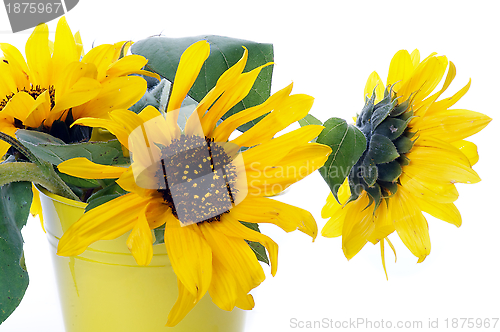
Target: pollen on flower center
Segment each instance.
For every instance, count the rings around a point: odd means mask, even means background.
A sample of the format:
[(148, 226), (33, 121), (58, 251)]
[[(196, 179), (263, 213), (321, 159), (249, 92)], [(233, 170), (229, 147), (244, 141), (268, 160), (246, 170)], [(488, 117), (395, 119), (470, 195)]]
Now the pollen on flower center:
[[(34, 99), (38, 98), (43, 92), (47, 91), (47, 89), (43, 88), (38, 85), (35, 86), (29, 89), (24, 88), (20, 90), (21, 89), (17, 89), (17, 92), (25, 92), (29, 94)], [(16, 94), (17, 93), (11, 93), (10, 95), (6, 95), (3, 100), (0, 101), (0, 111), (4, 110), (3, 109), (7, 104)], [(49, 86), (48, 90), (52, 109), (55, 105), (55, 89), (53, 86)]]
[(236, 192), (234, 185), (237, 179), (235, 167), (231, 163), (233, 159), (221, 145), (206, 137), (180, 135), (179, 139), (175, 139), (167, 146), (161, 146), (161, 167), (156, 172), (157, 181), (164, 182), (159, 190), (165, 202), (171, 209), (175, 217), (185, 224), (204, 222), (220, 221), (221, 215), (229, 210), (232, 206)]
[(371, 201), (378, 205), (381, 199), (390, 197), (396, 193), (403, 166), (408, 165), (409, 161), (406, 155), (413, 147), (415, 133), (411, 132), (408, 125), (413, 116), (413, 111), (411, 105), (411, 97), (402, 103), (388, 86), (382, 101), (374, 105), (375, 91), (367, 102), (357, 120), (356, 125), (365, 135), (367, 142), (366, 150), (349, 174), (349, 182), (352, 194), (351, 199), (356, 199), (363, 190), (367, 192)]

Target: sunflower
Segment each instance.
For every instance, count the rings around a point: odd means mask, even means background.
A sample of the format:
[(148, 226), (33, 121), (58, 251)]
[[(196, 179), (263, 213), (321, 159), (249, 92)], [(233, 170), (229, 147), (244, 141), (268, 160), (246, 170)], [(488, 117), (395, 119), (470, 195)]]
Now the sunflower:
[[(26, 44), (26, 61), (18, 49), (8, 43), (0, 43), (3, 58), (0, 58), (0, 130), (13, 137), (18, 129), (28, 129), (46, 132), (68, 143), (76, 142), (88, 138), (90, 132), (79, 126), (68, 129), (73, 120), (83, 117), (107, 117), (108, 112), (114, 109), (130, 107), (142, 97), (147, 87), (144, 79), (128, 75), (132, 73), (145, 73), (140, 69), (148, 62), (143, 56), (130, 55), (119, 58), (121, 53), (126, 53), (129, 44), (125, 42), (99, 45), (85, 55), (79, 33), (73, 35), (64, 17), (58, 21), (54, 42), (49, 41), (49, 31), (46, 24), (40, 24), (34, 30)], [(0, 156), (4, 156), (11, 145), (0, 140)]]
[[(421, 62), (418, 49), (411, 52), (402, 49), (392, 58), (386, 86), (375, 71), (370, 75), (365, 87), (366, 104), (356, 120), (356, 127), (362, 131), (367, 140), (367, 148), (338, 192), (338, 202), (331, 193), (322, 211), (322, 218), (330, 218), (322, 230), (322, 235), (326, 237), (342, 237), (342, 249), (347, 259), (354, 257), (367, 243), (380, 244), (383, 266), (386, 273), (384, 253), (385, 240), (395, 250), (387, 237), (395, 231), (409, 250), (422, 262), (430, 252), (431, 247), (427, 222), (422, 212), (426, 213), (459, 227), (462, 222), (460, 214), (453, 202), (459, 197), (455, 183), (476, 183), (481, 180), (472, 167), (478, 160), (477, 148), (475, 144), (464, 139), (483, 129), (491, 120), (487, 115), (463, 109), (449, 109), (469, 90), (470, 82), (451, 97), (438, 100), (450, 85), (456, 75), (456, 66), (444, 56), (430, 55)], [(448, 71), (441, 89), (431, 95), (443, 78), (448, 67)]]
[[(323, 165), (331, 151), (330, 147), (309, 142), (322, 131), (323, 126), (307, 126), (274, 138), (276, 134), (307, 114), (313, 103), (313, 97), (297, 94), (291, 95), (291, 85), (275, 93), (262, 104), (244, 110), (220, 122), (221, 117), (248, 94), (262, 68), (270, 64), (266, 64), (243, 74), (248, 55), (245, 48), (242, 58), (219, 78), (216, 85), (199, 103), (181, 131), (177, 124), (178, 110), (211, 51), (207, 41), (200, 41), (190, 46), (181, 57), (165, 115), (150, 105), (138, 114), (125, 110), (116, 110), (110, 113), (110, 119), (81, 118), (74, 123), (105, 128), (112, 132), (130, 152), (132, 163), (128, 168), (98, 165), (84, 158), (77, 158), (61, 163), (58, 167), (61, 172), (84, 178), (118, 178), (117, 182), (127, 193), (89, 211), (64, 234), (58, 245), (58, 254), (64, 256), (79, 255), (92, 243), (100, 239), (112, 239), (130, 231), (127, 244), (138, 264), (147, 265), (151, 261), (153, 238), (150, 230), (163, 226), (166, 249), (178, 281), (179, 296), (168, 316), (167, 326), (175, 326), (208, 291), (214, 303), (224, 310), (232, 310), (235, 306), (244, 309), (252, 309), (255, 303), (249, 292), (265, 279), (263, 270), (247, 241), (257, 242), (263, 245), (269, 253), (272, 276), (277, 272), (277, 245), (272, 239), (245, 225), (261, 223), (273, 223), (287, 232), (299, 230), (315, 238), (317, 234), (317, 226), (311, 214), (303, 209), (273, 200), (264, 196), (277, 194)], [(251, 129), (230, 140), (231, 135), (237, 127), (264, 114), (268, 114)]]
[[(152, 75), (140, 69), (148, 62), (144, 57), (136, 55), (128, 55), (120, 58), (120, 54), (125, 54), (130, 45), (126, 42), (99, 45), (84, 55), (80, 34), (73, 35), (64, 17), (58, 21), (54, 42), (49, 40), (49, 31), (46, 24), (40, 24), (34, 30), (26, 44), (26, 61), (18, 49), (8, 43), (0, 43), (0, 48), (3, 54), (0, 58), (0, 131), (13, 137), (18, 129), (25, 129), (46, 132), (68, 143), (88, 140), (90, 136), (90, 129), (80, 126), (69, 128), (73, 121), (82, 117), (107, 117), (109, 112), (118, 108), (128, 108), (138, 101), (146, 90), (146, 82), (142, 78), (127, 75), (134, 73)], [(34, 196), (31, 208), (32, 215), (39, 215), (43, 225), (40, 203), (37, 190), (33, 190)], [(0, 140), (0, 158), (4, 156), (10, 147), (9, 143)]]

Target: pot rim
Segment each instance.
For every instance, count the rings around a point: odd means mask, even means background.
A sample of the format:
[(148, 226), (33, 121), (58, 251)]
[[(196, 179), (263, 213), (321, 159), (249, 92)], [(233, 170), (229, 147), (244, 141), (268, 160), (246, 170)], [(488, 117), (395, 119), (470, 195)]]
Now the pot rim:
[(36, 187), (39, 192), (52, 200), (57, 201), (63, 204), (64, 204), (78, 208), (82, 208), (85, 209), (88, 204), (80, 201), (77, 201), (69, 199), (53, 193), (49, 191), (41, 186), (37, 184), (35, 184)]

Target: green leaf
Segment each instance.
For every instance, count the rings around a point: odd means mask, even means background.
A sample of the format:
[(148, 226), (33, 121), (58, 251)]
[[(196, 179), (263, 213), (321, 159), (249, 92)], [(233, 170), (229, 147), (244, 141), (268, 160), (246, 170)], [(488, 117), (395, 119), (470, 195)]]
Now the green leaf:
[(308, 114), (302, 119), (298, 121), (300, 126), (302, 127), (308, 125), (322, 125), (322, 122), (310, 114)]
[(90, 203), (91, 201), (103, 196), (108, 195), (112, 195), (117, 194), (122, 195), (126, 193), (126, 191), (122, 189), (119, 185), (114, 182), (113, 182), (109, 184), (104, 188), (94, 193), (88, 198), (87, 202)]
[[(261, 244), (257, 242), (245, 240), (250, 247), (254, 252), (258, 260), (268, 265), (270, 264), (265, 247)], [(261, 233), (259, 227), (257, 223), (252, 223), (240, 221), (240, 223), (249, 228), (257, 232)]]
[(16, 138), (38, 158), (49, 163), (56, 165), (66, 160), (78, 157), (84, 157), (96, 163), (107, 165), (126, 164), (130, 162), (129, 158), (124, 157), (122, 152), (121, 143), (117, 140), (112, 140), (104, 142), (92, 142), (68, 144), (48, 134), (40, 132), (20, 129), (16, 133)]
[(323, 167), (318, 170), (327, 183), (336, 199), (338, 200), (337, 192), (352, 168), (363, 154), (366, 148), (366, 139), (364, 135), (359, 129), (352, 125), (348, 125), (345, 120), (338, 118), (331, 118), (323, 124), (325, 127), (318, 137), (317, 142), (323, 144), (330, 146), (332, 148), (332, 152)]
[(85, 212), (87, 212), (101, 205), (121, 196), (121, 194), (110, 194), (108, 195), (104, 195), (94, 199), (90, 202), (88, 204), (85, 209)]
[(21, 230), (27, 221), (32, 200), (31, 182), (15, 182), (0, 187), (0, 324), (5, 321), (21, 302), (27, 288), (29, 281), (28, 274), (24, 265), (23, 246), (23, 241)]
[[(170, 81), (173, 82), (182, 53), (192, 44), (201, 40), (206, 40), (210, 43), (211, 49), (210, 55), (203, 66), (198, 77), (189, 93), (192, 98), (198, 102), (214, 87), (220, 76), (240, 59), (244, 52), (243, 45), (248, 49), (248, 60), (244, 71), (249, 71), (259, 66), (273, 61), (273, 45), (258, 43), (250, 41), (219, 36), (207, 35), (192, 37), (180, 38), (152, 37), (136, 42), (131, 48), (131, 53), (142, 55), (148, 59), (146, 69), (156, 73)], [(247, 108), (263, 103), (270, 96), (272, 73), (272, 66), (266, 66), (261, 72), (250, 92), (247, 96), (224, 115), (224, 119)], [(259, 121), (262, 117), (241, 126), (239, 130), (246, 131)]]
[(165, 226), (163, 225), (153, 230), (155, 237), (155, 243), (154, 241), (153, 245), (159, 244), (163, 244), (165, 243), (164, 240)]
[(84, 179), (68, 175), (63, 173), (57, 172), (57, 173), (62, 180), (67, 184), (75, 186), (81, 188), (96, 188), (100, 187), (100, 185), (98, 181), (93, 179)]

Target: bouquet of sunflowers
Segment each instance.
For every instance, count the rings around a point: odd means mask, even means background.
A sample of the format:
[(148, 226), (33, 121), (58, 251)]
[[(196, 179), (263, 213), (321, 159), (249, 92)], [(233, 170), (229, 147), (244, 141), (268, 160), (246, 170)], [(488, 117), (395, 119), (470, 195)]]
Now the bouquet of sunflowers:
[[(127, 41), (96, 46), (85, 54), (79, 33), (73, 34), (63, 17), (58, 24), (54, 42), (50, 41), (46, 24), (37, 26), (26, 44), (26, 56), (10, 44), (1, 44), (0, 79), (0, 193), (2, 201), (0, 209), (0, 323), (18, 307), (28, 284), (21, 231), (30, 213), (43, 219), (40, 192), (49, 192), (74, 201), (86, 203), (84, 215), (64, 232), (57, 245), (58, 256), (78, 256), (96, 241), (114, 239), (127, 234), (126, 245), (138, 266), (149, 266), (156, 246), (164, 246), (177, 280), (178, 296), (166, 319), (168, 327), (177, 325), (208, 292), (212, 301), (223, 310), (254, 308), (251, 292), (266, 278), (260, 261), (270, 266), (272, 276), (277, 272), (278, 244), (260, 232), (258, 223), (272, 223), (288, 232), (298, 230), (315, 239), (319, 230), (310, 212), (271, 198), (318, 169), (332, 191), (320, 215), (329, 219), (322, 231), (323, 237), (342, 237), (342, 249), (349, 260), (369, 242), (381, 245), (383, 268), (385, 241), (394, 249), (387, 236), (396, 232), (420, 263), (431, 252), (427, 223), (421, 210), (460, 227), (460, 215), (453, 202), (458, 196), (454, 183), (473, 183), (481, 180), (471, 167), (478, 159), (476, 145), (464, 139), (484, 128), (491, 119), (481, 113), (450, 109), (468, 90), (470, 83), (450, 98), (438, 100), (455, 77), (455, 66), (444, 57), (433, 54), (421, 61), (419, 52), (400, 51), (393, 57), (386, 85), (374, 71), (365, 86), (365, 105), (352, 125), (336, 117), (323, 123), (309, 114), (314, 98), (304, 94), (292, 94), (292, 83), (271, 95), (273, 46), (216, 36), (175, 39), (154, 36), (134, 43)], [(448, 69), (443, 88), (431, 95)], [(299, 121), (298, 129), (288, 128)]]

